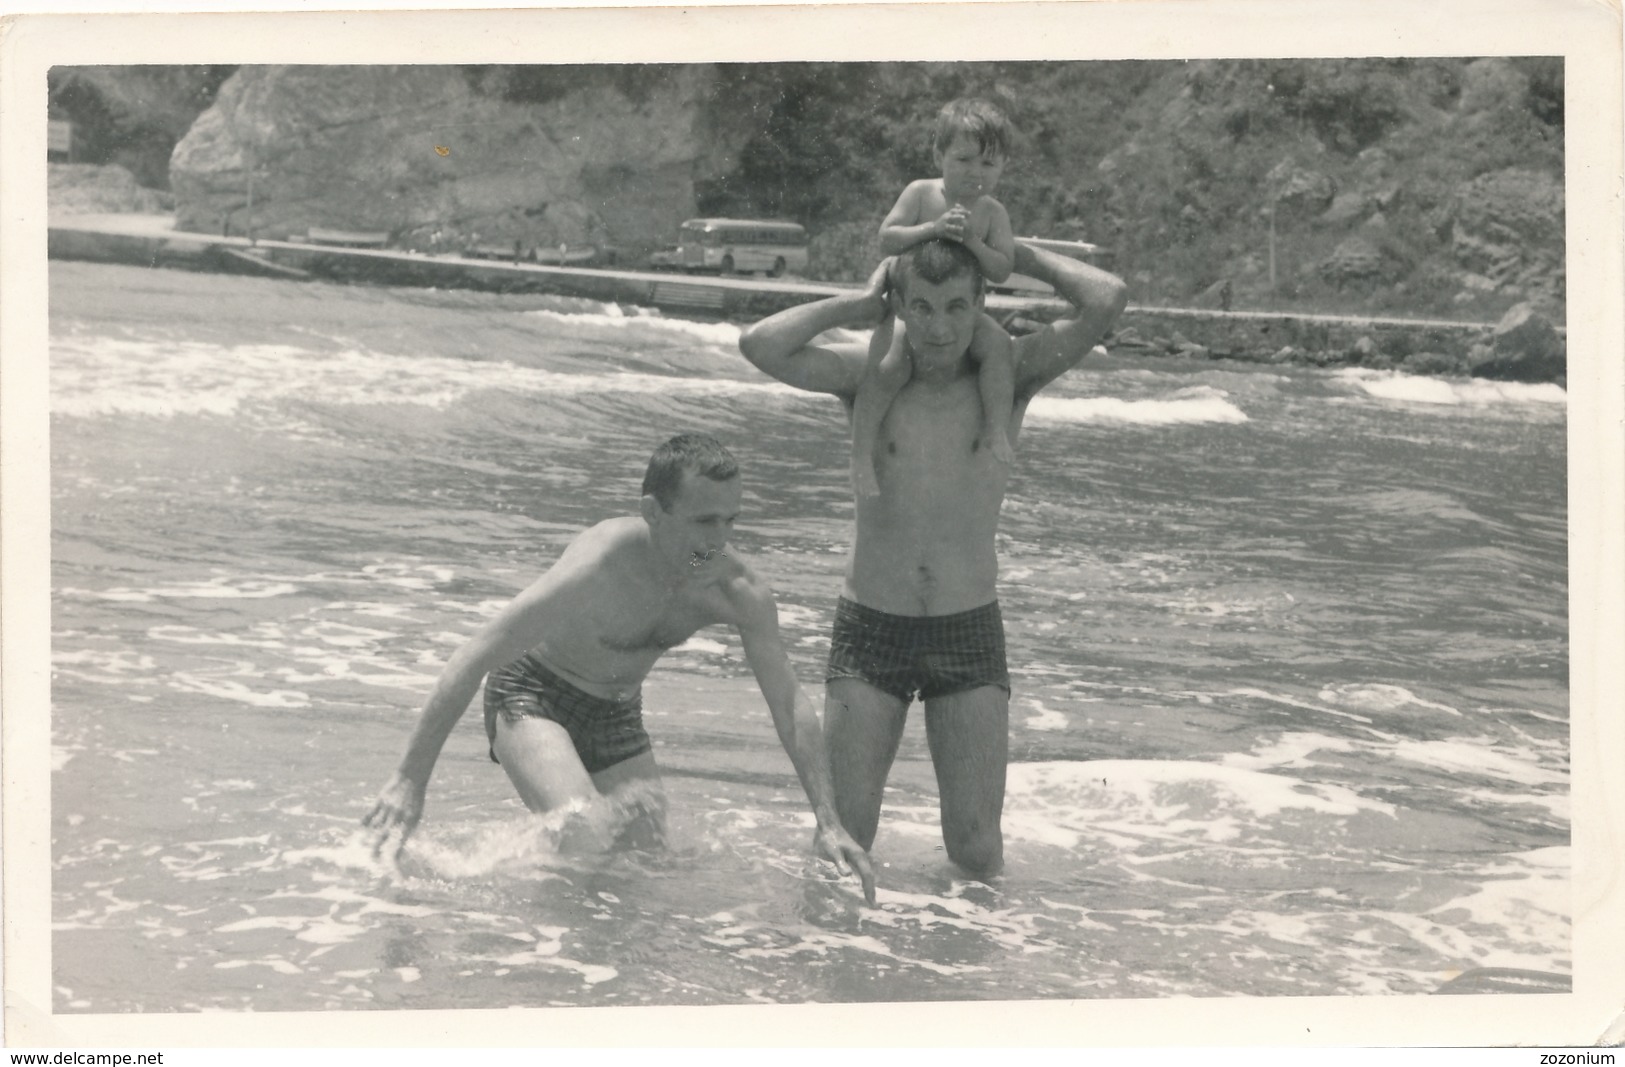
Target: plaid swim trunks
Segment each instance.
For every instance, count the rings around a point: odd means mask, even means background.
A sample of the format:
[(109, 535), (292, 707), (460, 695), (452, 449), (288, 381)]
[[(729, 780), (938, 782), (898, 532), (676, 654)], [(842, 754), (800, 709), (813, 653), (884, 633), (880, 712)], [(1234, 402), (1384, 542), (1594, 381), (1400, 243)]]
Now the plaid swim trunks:
[(907, 702), (917, 694), (924, 701), (991, 685), (1010, 691), (1002, 617), (997, 601), (968, 611), (942, 616), (898, 616), (870, 608), (843, 597), (838, 600), (832, 634), (826, 682), (841, 678), (854, 678)]
[(497, 716), (512, 724), (530, 716), (557, 722), (566, 729), (586, 770), (592, 774), (651, 750), (651, 743), (641, 718), (641, 693), (621, 702), (587, 693), (554, 673), (533, 652), (527, 654), (490, 674), (485, 682), (484, 715), (492, 762), (499, 762), (494, 752)]

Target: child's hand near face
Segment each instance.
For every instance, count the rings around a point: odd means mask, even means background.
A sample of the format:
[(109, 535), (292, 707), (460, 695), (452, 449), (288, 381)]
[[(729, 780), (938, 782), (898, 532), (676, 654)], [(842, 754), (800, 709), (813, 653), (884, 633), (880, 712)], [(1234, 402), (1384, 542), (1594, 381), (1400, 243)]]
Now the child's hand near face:
[(964, 241), (971, 218), (971, 211), (962, 205), (953, 204), (933, 222), (935, 236), (960, 242)]

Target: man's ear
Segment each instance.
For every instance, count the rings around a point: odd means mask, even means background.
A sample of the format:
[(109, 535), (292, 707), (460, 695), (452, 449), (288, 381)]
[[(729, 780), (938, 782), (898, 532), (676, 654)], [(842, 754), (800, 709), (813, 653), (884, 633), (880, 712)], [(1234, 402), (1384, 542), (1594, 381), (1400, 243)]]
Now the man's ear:
[(656, 521), (656, 515), (664, 511), (653, 494), (645, 494), (640, 501), (640, 513), (647, 524), (653, 526)]

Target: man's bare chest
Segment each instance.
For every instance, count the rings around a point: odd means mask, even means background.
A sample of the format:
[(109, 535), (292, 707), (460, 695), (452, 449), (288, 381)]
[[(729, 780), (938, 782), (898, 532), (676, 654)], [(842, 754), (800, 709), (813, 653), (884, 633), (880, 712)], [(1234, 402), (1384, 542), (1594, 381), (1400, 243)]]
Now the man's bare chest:
[(688, 590), (674, 595), (650, 591), (638, 591), (607, 599), (596, 606), (591, 632), (597, 644), (609, 651), (634, 654), (662, 652), (683, 643), (698, 630), (721, 621), (725, 606), (715, 590), (699, 591)]
[(882, 428), (883, 452), (896, 457), (936, 457), (963, 460), (981, 452), (982, 404), (975, 380), (967, 376), (944, 387), (917, 387), (912, 383), (898, 393), (885, 418)]

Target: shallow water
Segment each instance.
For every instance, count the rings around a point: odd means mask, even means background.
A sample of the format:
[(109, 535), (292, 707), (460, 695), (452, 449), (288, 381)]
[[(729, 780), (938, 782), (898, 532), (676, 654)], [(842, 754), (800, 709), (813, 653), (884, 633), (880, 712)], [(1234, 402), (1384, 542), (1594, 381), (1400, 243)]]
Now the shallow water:
[(736, 355), (737, 328), (564, 299), (342, 287), (51, 262), (53, 980), (57, 1012), (90, 1012), (1419, 993), (1474, 965), (1570, 969), (1565, 401), (1561, 388), (1109, 357), (1071, 373), (1032, 405), (1001, 528), (1002, 594), (1014, 675), (1005, 874), (991, 886), (963, 880), (942, 860), (933, 781), (917, 712), (905, 735), (877, 839), (878, 909), (810, 855), (811, 816), (731, 633), (705, 630), (664, 659), (647, 685), (648, 718), (672, 807), (670, 852), (588, 860), (557, 847), (561, 820), (529, 817), (487, 755), (477, 707), (451, 737), (430, 788), (428, 815), (397, 871), (373, 862), (357, 832), (447, 654), (594, 520), (632, 512), (646, 454), (672, 432), (713, 431), (740, 455), (748, 489), (738, 542), (775, 586), (796, 671), (815, 698), (850, 525), (839, 405), (771, 383)]

